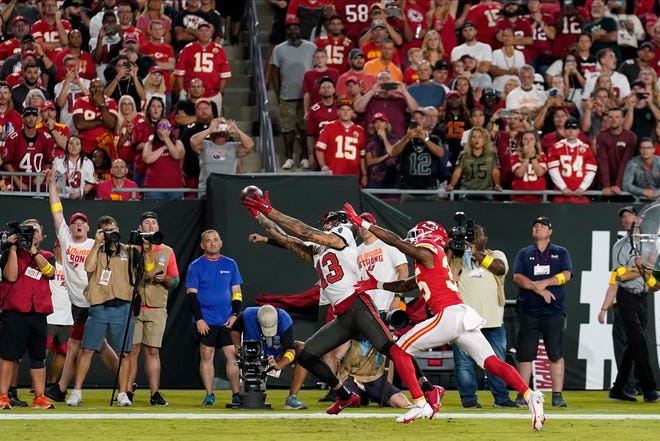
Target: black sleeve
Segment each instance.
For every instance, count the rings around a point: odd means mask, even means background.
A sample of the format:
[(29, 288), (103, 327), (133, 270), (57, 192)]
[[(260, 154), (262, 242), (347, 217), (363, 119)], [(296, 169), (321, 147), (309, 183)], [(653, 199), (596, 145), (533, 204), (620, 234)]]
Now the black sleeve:
[(192, 294), (187, 294), (193, 315), (196, 321), (201, 320), (203, 319), (200, 304), (196, 293)]
[(245, 330), (243, 315), (243, 312), (242, 312), (238, 314), (237, 318), (232, 326), (232, 331), (237, 331), (235, 332), (243, 333)]
[(280, 337), (281, 344), (283, 348), (283, 353), (290, 349), (295, 350), (295, 345), (293, 329), (293, 324), (283, 332)]

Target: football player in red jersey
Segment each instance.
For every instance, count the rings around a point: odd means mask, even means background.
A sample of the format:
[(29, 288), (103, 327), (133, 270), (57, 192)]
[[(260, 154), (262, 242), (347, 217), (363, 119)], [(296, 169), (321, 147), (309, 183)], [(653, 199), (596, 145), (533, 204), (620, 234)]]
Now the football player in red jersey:
[[(545, 419), (543, 407), (544, 396), (540, 391), (531, 390), (520, 376), (514, 367), (499, 359), (480, 330), (484, 320), (473, 308), (463, 303), (452, 275), (444, 249), (450, 243), (445, 229), (440, 225), (431, 221), (420, 222), (408, 234), (407, 240), (401, 239), (397, 234), (369, 222), (360, 217), (348, 202), (344, 207), (349, 220), (354, 226), (367, 229), (384, 242), (395, 247), (414, 260), (415, 275), (405, 280), (389, 282), (378, 281), (369, 273), (369, 279), (361, 281), (356, 284), (357, 291), (361, 293), (372, 289), (383, 289), (395, 292), (407, 292), (417, 287), (434, 316), (418, 324), (397, 340), (397, 345), (411, 355), (418, 352), (441, 346), (450, 342), (456, 344), (475, 360), (480, 367), (499, 377), (525, 397), (532, 415), (533, 430), (541, 430)], [(487, 268), (494, 260), (487, 255), (480, 264)]]
[(262, 198), (258, 194), (242, 199), (243, 204), (271, 236), (281, 245), (303, 260), (314, 264), (319, 275), (322, 292), (330, 301), (336, 318), (325, 325), (306, 341), (304, 348), (297, 358), (298, 362), (337, 393), (338, 400), (326, 410), (328, 414), (337, 414), (346, 407), (360, 405), (360, 397), (346, 388), (322, 359), (323, 355), (359, 334), (368, 339), (379, 352), (390, 357), (403, 381), (409, 389), (415, 405), (406, 415), (398, 418), (399, 422), (408, 423), (418, 418), (433, 417), (440, 406), (441, 388), (435, 387), (428, 382), (408, 354), (395, 345), (370, 296), (366, 293), (356, 293), (353, 286), (359, 278), (354, 228), (348, 222), (345, 211), (330, 212), (321, 219), (320, 229), (314, 228), (273, 208), (266, 191)]
[(337, 103), (337, 113), (338, 119), (325, 125), (319, 135), (316, 147), (318, 161), (321, 171), (331, 171), (333, 175), (354, 175), (360, 178), (361, 187), (365, 187), (367, 182), (365, 139), (364, 129), (352, 121), (353, 113), (352, 101), (344, 99)]
[[(55, 152), (53, 139), (50, 134), (37, 130), (36, 125), (40, 110), (34, 107), (26, 107), (23, 111), (23, 130), (11, 132), (5, 142), (2, 152), (2, 161), (5, 169), (9, 172), (21, 172), (30, 173), (41, 172), (51, 166)], [(44, 179), (40, 177), (13, 176), (14, 189), (20, 191), (37, 191)]]

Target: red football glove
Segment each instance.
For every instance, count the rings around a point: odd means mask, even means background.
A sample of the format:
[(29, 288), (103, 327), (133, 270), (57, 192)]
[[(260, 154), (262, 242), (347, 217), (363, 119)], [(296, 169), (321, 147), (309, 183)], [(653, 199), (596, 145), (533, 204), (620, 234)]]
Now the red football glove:
[(247, 207), (246, 205), (246, 208), (250, 213), (252, 216), (256, 218), (260, 214), (259, 211), (258, 211), (253, 208)]
[(355, 291), (357, 294), (371, 290), (378, 289), (378, 285), (379, 283), (370, 272), (367, 272), (368, 279), (359, 281), (354, 285)]
[(242, 202), (245, 207), (253, 214), (253, 210), (261, 213), (267, 215), (271, 212), (273, 208), (270, 202), (269, 197), (269, 192), (265, 191), (263, 199), (257, 193), (250, 197), (246, 197)]
[(361, 227), (364, 220), (358, 215), (350, 203), (348, 203), (348, 202), (344, 204), (344, 211), (346, 212), (349, 222), (358, 228)]

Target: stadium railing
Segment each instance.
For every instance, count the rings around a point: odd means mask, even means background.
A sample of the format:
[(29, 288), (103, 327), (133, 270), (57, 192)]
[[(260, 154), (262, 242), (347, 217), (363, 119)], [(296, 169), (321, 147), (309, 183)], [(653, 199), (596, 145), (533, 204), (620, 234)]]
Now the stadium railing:
[(257, 108), (259, 121), (259, 141), (256, 147), (257, 151), (261, 153), (261, 161), (262, 169), (267, 172), (275, 172), (277, 169), (277, 164), (275, 150), (275, 144), (273, 136), (272, 124), (270, 119), (268, 94), (264, 76), (265, 72), (262, 52), (259, 43), (259, 21), (256, 6), (256, 2), (248, 2), (247, 13), (248, 33), (249, 37), (250, 69), (252, 76), (255, 104)]

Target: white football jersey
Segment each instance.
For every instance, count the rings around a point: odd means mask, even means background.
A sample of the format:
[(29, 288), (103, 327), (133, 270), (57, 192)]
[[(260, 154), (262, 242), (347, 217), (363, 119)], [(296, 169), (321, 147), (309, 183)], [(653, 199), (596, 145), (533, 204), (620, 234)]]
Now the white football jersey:
[(343, 225), (332, 228), (330, 231), (342, 237), (345, 241), (347, 246), (341, 250), (319, 245), (315, 245), (313, 250), (314, 264), (319, 276), (321, 284), (321, 297), (325, 296), (332, 305), (336, 305), (353, 294), (355, 289), (354, 286), (358, 280), (357, 248), (352, 229)]
[(87, 239), (81, 243), (74, 243), (69, 228), (66, 222), (62, 222), (57, 235), (61, 245), (66, 289), (72, 304), (79, 307), (86, 308), (90, 306), (83, 293), (83, 291), (88, 284), (87, 273), (84, 268), (84, 263), (86, 258), (94, 244), (94, 239)]

